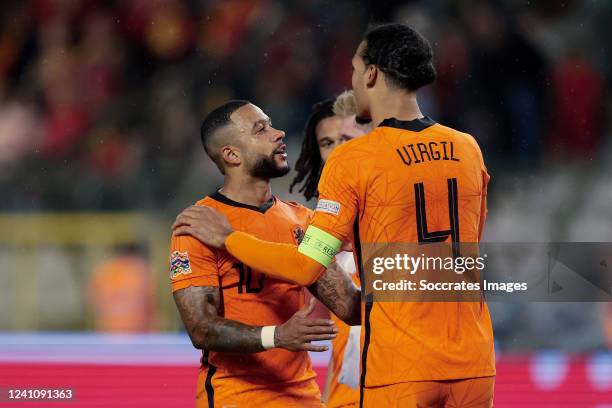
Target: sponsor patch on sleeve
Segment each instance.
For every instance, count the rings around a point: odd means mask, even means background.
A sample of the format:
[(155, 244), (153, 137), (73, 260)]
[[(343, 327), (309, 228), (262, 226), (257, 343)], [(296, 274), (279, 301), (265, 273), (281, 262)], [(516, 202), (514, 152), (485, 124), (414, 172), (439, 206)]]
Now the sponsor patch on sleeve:
[(189, 257), (188, 252), (175, 251), (171, 253), (170, 260), (170, 275), (171, 279), (174, 279), (180, 275), (187, 275), (193, 273), (190, 265)]
[(324, 199), (320, 199), (317, 204), (315, 211), (317, 211), (327, 213), (334, 215), (338, 215), (340, 211), (341, 205), (337, 202), (329, 200)]

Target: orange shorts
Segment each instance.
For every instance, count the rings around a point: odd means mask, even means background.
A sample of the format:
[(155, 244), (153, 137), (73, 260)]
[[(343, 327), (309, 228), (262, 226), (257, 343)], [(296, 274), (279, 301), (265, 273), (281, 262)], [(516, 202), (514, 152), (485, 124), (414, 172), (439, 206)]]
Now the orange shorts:
[(257, 384), (236, 379), (224, 379), (208, 378), (206, 370), (202, 370), (197, 380), (196, 408), (245, 408), (266, 407), (276, 408), (286, 407), (323, 408), (320, 391), (315, 379), (299, 382), (293, 384), (273, 385)]
[(479, 378), (441, 381), (425, 381), (401, 383), (387, 386), (364, 388), (363, 408), (370, 407), (374, 408), (387, 407), (416, 408), (493, 408), (493, 400), (495, 376)]

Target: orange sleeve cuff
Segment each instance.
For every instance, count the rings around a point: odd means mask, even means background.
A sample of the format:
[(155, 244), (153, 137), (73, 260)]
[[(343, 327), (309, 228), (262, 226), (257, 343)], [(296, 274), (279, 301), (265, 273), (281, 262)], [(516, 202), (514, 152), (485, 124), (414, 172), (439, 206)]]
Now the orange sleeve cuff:
[(236, 231), (229, 235), (225, 242), (226, 250), (232, 255), (246, 265), (271, 277), (289, 281), (304, 286), (312, 285), (326, 269), (322, 265), (310, 258), (298, 252), (295, 245), (270, 242), (261, 240), (249, 234)]

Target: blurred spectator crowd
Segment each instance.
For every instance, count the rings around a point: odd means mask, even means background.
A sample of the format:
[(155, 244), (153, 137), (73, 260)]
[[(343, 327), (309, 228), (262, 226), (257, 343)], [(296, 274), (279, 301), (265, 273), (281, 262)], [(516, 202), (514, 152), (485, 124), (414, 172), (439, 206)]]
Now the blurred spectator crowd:
[[(208, 111), (231, 98), (250, 99), (272, 116), (275, 126), (286, 131), (292, 161), (296, 159), (304, 123), (313, 104), (350, 88), (350, 59), (369, 22), (405, 21), (424, 34), (432, 43), (439, 80), (420, 94), (421, 109), (436, 121), (473, 134), (482, 147), (492, 179), (489, 191), (489, 218), (484, 238), (491, 242), (612, 241), (612, 171), (610, 135), (612, 68), (612, 2), (600, 0), (545, 0), (534, 2), (519, 0), (432, 0), (412, 1), (286, 0), (17, 0), (0, 2), (0, 212), (43, 211), (148, 211), (158, 220), (166, 239), (166, 221), (180, 209), (216, 188), (221, 177), (204, 155), (199, 141), (199, 122)], [(612, 344), (612, 308), (600, 304), (491, 304), (498, 339), (504, 347), (562, 347), (572, 350), (587, 350)], [(161, 299), (168, 299), (164, 268), (144, 263), (142, 257), (118, 256), (94, 270), (87, 292), (100, 319), (94, 326), (102, 331), (131, 324), (140, 331), (151, 327), (150, 269), (160, 273)], [(53, 281), (64, 282), (63, 295), (47, 290), (58, 306), (80, 311), (66, 300), (83, 303), (80, 286), (73, 284), (73, 297), (65, 295), (82, 268), (59, 262), (48, 262), (41, 256), (42, 275), (48, 265)], [(133, 320), (117, 319), (117, 303), (125, 311), (125, 292), (142, 288), (142, 302), (131, 304)], [(42, 309), (55, 316), (80, 321), (51, 307), (51, 300)], [(288, 179), (275, 183), (275, 193), (286, 198)], [(22, 259), (21, 251), (5, 252), (0, 260)], [(64, 248), (56, 251), (66, 259), (72, 253)], [(5, 295), (14, 292), (12, 286), (3, 284)]]
[[(473, 134), (480, 142), (493, 175), (537, 169), (550, 160), (592, 161), (603, 142), (610, 109), (610, 80), (612, 72), (612, 32), (607, 25), (612, 16), (612, 3), (601, 1), (418, 1), (228, 0), (32, 0), (1, 2), (0, 13), (0, 210), (96, 210), (163, 209), (172, 203), (194, 159), (201, 160), (198, 129), (203, 114), (229, 98), (251, 99), (269, 113), (277, 126), (287, 131), (289, 143), (298, 145), (302, 126), (313, 103), (350, 87), (350, 58), (367, 24), (373, 21), (403, 21), (420, 30), (432, 42), (439, 78), (420, 98), (425, 112), (438, 121)], [(201, 173), (199, 194), (205, 194), (216, 186)]]

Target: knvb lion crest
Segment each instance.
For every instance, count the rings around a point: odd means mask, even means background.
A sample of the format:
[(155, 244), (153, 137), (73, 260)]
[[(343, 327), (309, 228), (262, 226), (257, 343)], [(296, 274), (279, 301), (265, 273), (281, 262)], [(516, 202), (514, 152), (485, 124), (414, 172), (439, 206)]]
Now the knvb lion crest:
[(170, 260), (170, 273), (171, 279), (175, 279), (177, 276), (191, 274), (192, 272), (190, 265), (189, 257), (188, 252), (175, 251), (171, 253)]
[(305, 233), (302, 227), (300, 226), (295, 226), (293, 229), (293, 237), (296, 244), (296, 245), (300, 245), (304, 237)]

